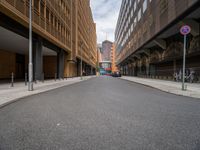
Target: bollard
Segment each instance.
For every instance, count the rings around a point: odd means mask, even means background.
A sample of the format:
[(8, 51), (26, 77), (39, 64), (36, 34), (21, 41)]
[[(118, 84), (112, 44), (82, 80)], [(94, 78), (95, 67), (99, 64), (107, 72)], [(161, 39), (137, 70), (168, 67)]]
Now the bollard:
[(37, 84), (37, 74), (35, 74), (35, 76), (33, 80), (34, 83)]
[(42, 81), (44, 84), (44, 72), (42, 75)]
[(27, 82), (28, 76), (27, 78), (27, 73), (25, 73), (25, 86), (27, 86)]
[(11, 76), (11, 87), (14, 87), (14, 73), (12, 71)]
[(187, 85), (185, 85), (185, 91), (187, 91)]
[(34, 82), (35, 80), (35, 84), (37, 84), (37, 80), (35, 78)]
[(57, 73), (55, 73), (55, 82), (57, 78)]

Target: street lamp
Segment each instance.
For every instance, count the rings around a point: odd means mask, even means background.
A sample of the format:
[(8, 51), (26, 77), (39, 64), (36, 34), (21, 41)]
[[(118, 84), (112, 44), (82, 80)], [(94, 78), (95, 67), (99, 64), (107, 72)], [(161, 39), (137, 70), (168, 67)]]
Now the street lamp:
[(29, 63), (28, 67), (29, 73), (28, 90), (29, 91), (33, 91), (33, 71), (32, 56), (32, 0), (29, 0)]

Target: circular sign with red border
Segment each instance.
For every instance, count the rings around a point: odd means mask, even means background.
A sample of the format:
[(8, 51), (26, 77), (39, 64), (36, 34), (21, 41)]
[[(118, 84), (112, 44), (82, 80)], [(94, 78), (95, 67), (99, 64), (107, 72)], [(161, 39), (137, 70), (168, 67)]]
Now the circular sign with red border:
[(180, 32), (182, 35), (186, 35), (190, 33), (191, 31), (191, 27), (187, 25), (185, 25), (181, 27)]

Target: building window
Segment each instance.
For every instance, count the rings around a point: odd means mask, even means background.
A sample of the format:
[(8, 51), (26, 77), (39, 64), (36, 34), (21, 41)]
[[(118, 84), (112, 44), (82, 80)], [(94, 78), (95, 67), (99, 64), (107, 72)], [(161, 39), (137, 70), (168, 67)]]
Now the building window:
[(34, 6), (35, 10), (39, 11), (39, 0), (34, 0)]
[(160, 3), (160, 14), (164, 13), (167, 9), (168, 7), (168, 0), (161, 0)]
[(140, 21), (141, 17), (141, 9), (139, 9), (138, 14), (138, 21)]
[(133, 16), (133, 10), (131, 10), (131, 19)]
[(137, 17), (135, 17), (134, 22), (134, 28), (136, 26), (137, 22)]
[(136, 0), (134, 3), (134, 13), (136, 10), (137, 5), (136, 4)]
[(133, 23), (131, 26), (131, 33), (133, 30)]
[(147, 0), (144, 0), (143, 5), (143, 13), (146, 11), (147, 7)]

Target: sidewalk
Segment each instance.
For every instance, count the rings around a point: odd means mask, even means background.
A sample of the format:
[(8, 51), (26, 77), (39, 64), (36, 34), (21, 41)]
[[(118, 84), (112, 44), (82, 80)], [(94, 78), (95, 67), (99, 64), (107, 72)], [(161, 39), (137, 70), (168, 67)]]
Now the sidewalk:
[(8, 85), (8, 83), (4, 84), (0, 84), (0, 107), (4, 106), (17, 100), (24, 97), (32, 95), (37, 94), (48, 91), (54, 89), (69, 85), (80, 82), (86, 80), (90, 79), (91, 78), (96, 76), (87, 76), (82, 78), (84, 79), (82, 80), (80, 80), (80, 77), (70, 78), (62, 80), (58, 80), (54, 81), (55, 80), (47, 80), (44, 82), (43, 83), (41, 82), (34, 83), (34, 91), (28, 91), (28, 86), (25, 86), (25, 83), (19, 82), (14, 84), (14, 87), (9, 87), (11, 86), (10, 82)]
[(151, 79), (135, 77), (125, 76), (123, 76), (120, 78), (126, 80), (141, 84), (155, 88), (166, 92), (171, 93), (178, 95), (187, 96), (187, 97), (200, 98), (200, 84), (194, 83), (187, 83), (184, 85), (187, 85), (187, 91), (183, 91), (181, 90), (182, 84), (181, 82), (177, 82), (162, 80), (155, 79)]

